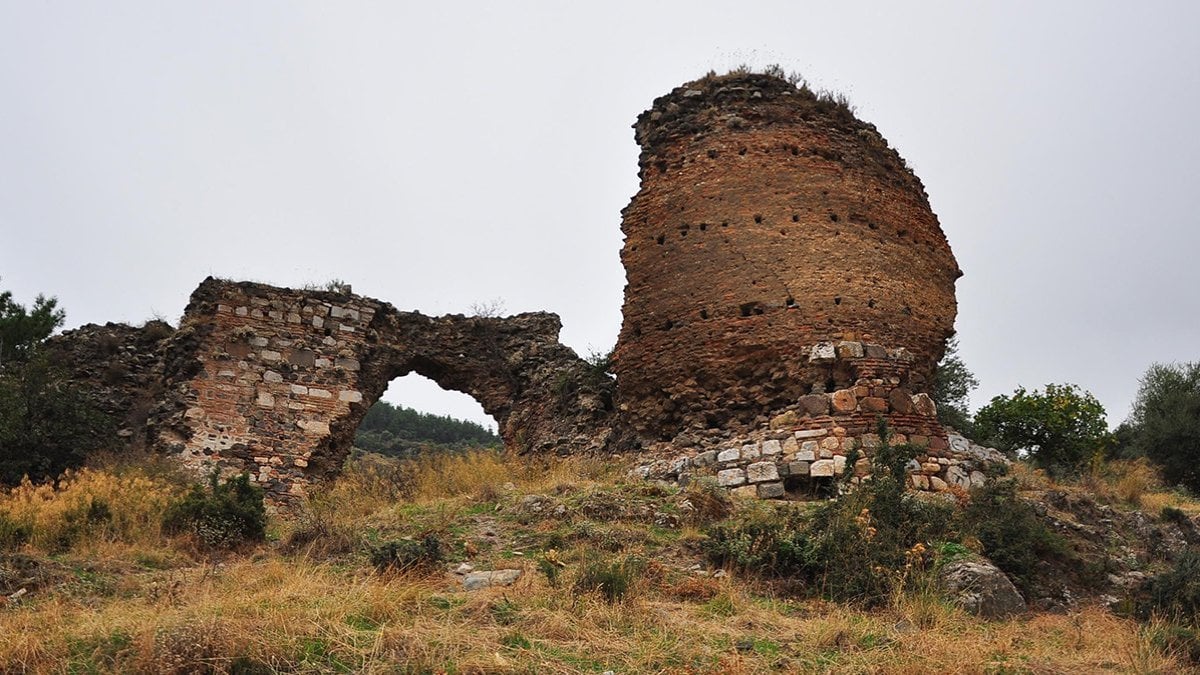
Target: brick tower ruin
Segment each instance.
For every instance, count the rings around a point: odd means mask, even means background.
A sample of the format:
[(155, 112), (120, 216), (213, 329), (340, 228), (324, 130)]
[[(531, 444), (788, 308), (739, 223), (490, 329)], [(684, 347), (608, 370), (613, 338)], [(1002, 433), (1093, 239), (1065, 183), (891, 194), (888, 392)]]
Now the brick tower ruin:
[(667, 440), (689, 430), (751, 427), (790, 407), (815, 419), (833, 414), (852, 436), (868, 433), (880, 413), (914, 434), (946, 436), (930, 415), (910, 418), (953, 329), (956, 310), (954, 283), (961, 273), (920, 181), (872, 125), (858, 120), (845, 106), (771, 75), (738, 73), (691, 82), (660, 98), (636, 120), (641, 188), (623, 213), (624, 246), (621, 255), (627, 273), (622, 326), (616, 352), (619, 412), (642, 438)]

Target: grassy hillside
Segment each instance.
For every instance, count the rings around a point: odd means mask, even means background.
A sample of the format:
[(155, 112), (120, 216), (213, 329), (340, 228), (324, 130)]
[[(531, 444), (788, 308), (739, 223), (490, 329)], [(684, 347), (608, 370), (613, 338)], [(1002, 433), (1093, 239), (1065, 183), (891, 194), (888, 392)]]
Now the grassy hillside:
[(370, 408), (356, 432), (355, 447), (365, 451), (395, 457), (413, 457), (427, 450), (460, 450), (468, 448), (498, 447), (501, 441), (496, 434), (476, 423), (445, 416), (426, 413), (380, 400)]
[[(268, 541), (225, 552), (204, 549), (194, 537), (164, 535), (159, 515), (186, 488), (168, 464), (125, 462), (71, 474), (56, 487), (23, 486), (0, 497), (0, 591), (11, 598), (0, 610), (0, 663), (4, 672), (537, 672), (867, 672), (894, 673), (963, 672), (1180, 672), (1190, 667), (1170, 640), (1172, 628), (1160, 619), (1138, 623), (1090, 601), (1064, 612), (1034, 613), (1004, 622), (974, 618), (940, 597), (931, 580), (936, 555), (912, 558), (894, 592), (873, 607), (828, 601), (816, 586), (715, 565), (706, 552), (714, 528), (772, 515), (776, 510), (819, 509), (820, 505), (731, 502), (709, 491), (624, 482), (624, 467), (595, 460), (529, 461), (480, 451), (402, 462), (370, 455), (353, 460), (341, 477), (295, 516), (270, 518)], [(513, 585), (466, 591), (456, 570), (465, 563), (477, 570), (521, 570)], [(1194, 511), (1196, 504), (1142, 487), (1133, 498)], [(1024, 489), (1083, 491), (1025, 472)], [(1119, 481), (1097, 477), (1095, 486), (1112, 491)]]

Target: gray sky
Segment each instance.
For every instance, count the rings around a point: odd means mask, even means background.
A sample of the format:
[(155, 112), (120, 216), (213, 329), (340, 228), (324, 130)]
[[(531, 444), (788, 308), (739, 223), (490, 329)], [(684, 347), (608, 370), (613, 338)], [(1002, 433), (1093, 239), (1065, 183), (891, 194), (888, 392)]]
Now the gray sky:
[[(863, 119), (873, 122), (922, 177), (965, 276), (958, 282), (960, 354), (982, 382), (975, 405), (1021, 385), (1074, 382), (1098, 395), (1114, 424), (1127, 415), (1140, 376), (1152, 361), (1200, 361), (1200, 169), (1200, 39), (1200, 3), (1186, 2), (614, 2), (194, 2), (0, 2), (0, 284), (28, 303), (38, 291), (59, 297), (71, 327), (90, 322), (178, 319), (191, 291), (207, 274), (293, 286), (341, 278), (361, 293), (431, 314), (459, 312), (499, 299), (509, 313), (546, 309), (562, 315), (564, 342), (581, 352), (611, 348), (619, 329), (622, 288), (620, 210), (638, 189), (632, 122), (659, 95), (710, 70), (775, 63), (849, 96)], [(414, 407), (483, 420), (476, 403), (412, 376), (394, 384), (387, 397)]]

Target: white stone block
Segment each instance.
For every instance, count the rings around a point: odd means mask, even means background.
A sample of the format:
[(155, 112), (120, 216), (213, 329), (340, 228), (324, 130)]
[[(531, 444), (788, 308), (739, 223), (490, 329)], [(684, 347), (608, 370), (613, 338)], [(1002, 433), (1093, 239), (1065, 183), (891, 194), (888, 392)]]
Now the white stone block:
[(745, 472), (739, 468), (732, 468), (724, 470), (718, 472), (717, 477), (718, 485), (725, 487), (737, 486), (746, 482)]

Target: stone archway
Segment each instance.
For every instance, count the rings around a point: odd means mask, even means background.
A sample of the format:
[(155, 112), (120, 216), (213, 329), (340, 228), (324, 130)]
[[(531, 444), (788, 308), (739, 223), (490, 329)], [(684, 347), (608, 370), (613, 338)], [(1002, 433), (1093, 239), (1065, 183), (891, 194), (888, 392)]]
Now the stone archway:
[(444, 388), (470, 394), (497, 422), (506, 447), (517, 452), (555, 450), (563, 453), (602, 449), (609, 441), (608, 421), (612, 412), (612, 382), (557, 341), (561, 324), (555, 314), (533, 313), (504, 318), (426, 315), (399, 311), (384, 302), (347, 293), (293, 290), (246, 282), (236, 283), (209, 278), (195, 291), (165, 357), (163, 375), (174, 406), (161, 414), (150, 444), (181, 455), (185, 464), (199, 470), (215, 466), (228, 473), (248, 471), (276, 500), (302, 495), (308, 482), (335, 474), (352, 445), (354, 433), (366, 412), (395, 378), (416, 372)]

